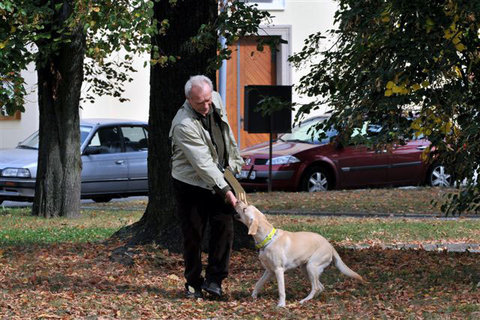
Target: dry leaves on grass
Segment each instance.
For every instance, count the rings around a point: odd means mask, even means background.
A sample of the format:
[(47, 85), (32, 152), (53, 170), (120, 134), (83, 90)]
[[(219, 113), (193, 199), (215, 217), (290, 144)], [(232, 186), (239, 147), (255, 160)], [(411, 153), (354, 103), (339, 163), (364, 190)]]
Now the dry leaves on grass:
[(319, 297), (302, 306), (297, 302), (309, 293), (309, 282), (297, 271), (286, 274), (287, 309), (275, 308), (278, 296), (275, 283), (267, 285), (265, 292), (254, 302), (250, 296), (254, 284), (263, 272), (255, 252), (249, 251), (234, 252), (231, 263), (231, 274), (223, 284), (227, 297), (221, 300), (188, 300), (183, 297), (183, 264), (181, 256), (150, 246), (135, 249), (130, 252), (134, 258), (134, 265), (130, 268), (109, 260), (110, 252), (120, 244), (107, 245), (88, 243), (84, 244), (64, 244), (60, 245), (4, 248), (0, 258), (0, 318), (18, 319), (33, 318), (48, 318), (71, 319), (88, 317), (110, 319), (154, 318), (199, 319), (215, 318), (220, 319), (243, 318), (250, 319), (374, 318), (437, 317), (463, 319), (480, 315), (480, 294), (477, 285), (480, 281), (479, 255), (465, 254), (430, 253), (422, 251), (396, 251), (373, 249), (360, 251), (338, 250), (345, 263), (369, 280), (365, 285), (341, 275), (333, 266), (327, 269), (321, 279), (326, 288)]
[[(324, 212), (333, 213), (337, 212), (346, 213), (356, 212), (369, 213), (410, 213), (441, 214), (440, 208), (431, 204), (432, 199), (442, 203), (447, 193), (456, 191), (455, 189), (441, 188), (420, 187), (411, 189), (394, 188), (376, 189), (342, 190), (336, 190), (325, 192), (308, 193), (304, 192), (276, 192), (268, 193), (260, 192), (247, 194), (248, 201), (262, 210), (293, 210), (301, 212)], [(146, 199), (121, 202), (97, 203), (88, 203), (81, 205), (87, 208), (98, 208), (126, 210), (141, 210), (145, 208), (147, 203)]]
[(313, 193), (297, 192), (250, 193), (249, 192), (248, 198), (250, 202), (262, 210), (295, 210), (301, 212), (306, 212), (353, 213), (357, 212), (366, 213), (424, 213), (428, 214), (435, 213), (441, 213), (439, 206), (435, 206), (431, 204), (431, 200), (443, 201), (443, 196), (449, 192), (455, 191), (453, 189), (439, 188), (421, 188), (409, 189), (388, 188), (382, 189), (340, 190)]

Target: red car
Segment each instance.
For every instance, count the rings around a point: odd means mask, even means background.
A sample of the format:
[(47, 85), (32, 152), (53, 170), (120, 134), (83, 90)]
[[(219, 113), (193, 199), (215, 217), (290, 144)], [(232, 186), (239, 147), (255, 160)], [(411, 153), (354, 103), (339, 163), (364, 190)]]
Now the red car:
[[(272, 160), (272, 190), (305, 191), (310, 192), (349, 188), (388, 186), (417, 185), (424, 184), (435, 186), (450, 186), (453, 178), (445, 171), (444, 167), (438, 164), (428, 164), (422, 161), (421, 155), (424, 149), (429, 146), (429, 141), (424, 139), (417, 139), (409, 141), (406, 145), (395, 146), (391, 152), (383, 151), (376, 151), (362, 145), (336, 146), (330, 143), (330, 138), (338, 134), (334, 129), (326, 132), (327, 137), (320, 141), (312, 138), (309, 129), (320, 121), (325, 121), (325, 117), (316, 117), (305, 121), (299, 126), (293, 128), (291, 133), (281, 135), (277, 141), (273, 143)], [(241, 154), (246, 163), (242, 169), (241, 175), (237, 176), (243, 187), (247, 190), (264, 190), (268, 189), (269, 163), (269, 142), (242, 149)], [(364, 129), (373, 134), (382, 128), (377, 125), (365, 124)]]

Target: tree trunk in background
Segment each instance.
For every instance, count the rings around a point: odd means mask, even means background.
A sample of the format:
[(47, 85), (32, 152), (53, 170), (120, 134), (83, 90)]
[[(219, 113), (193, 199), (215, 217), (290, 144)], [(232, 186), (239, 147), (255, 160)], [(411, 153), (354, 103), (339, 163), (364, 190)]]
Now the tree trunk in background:
[[(171, 180), (171, 147), (168, 135), (172, 120), (179, 108), (185, 102), (184, 85), (191, 75), (202, 74), (206, 73), (208, 59), (216, 55), (216, 47), (211, 47), (199, 53), (191, 49), (190, 38), (196, 35), (201, 25), (216, 18), (217, 14), (217, 1), (178, 1), (176, 5), (172, 6), (169, 1), (161, 0), (155, 8), (155, 18), (159, 21), (168, 19), (170, 26), (164, 36), (158, 36), (153, 39), (160, 49), (162, 55), (180, 57), (176, 62), (165, 66), (155, 65), (151, 68), (150, 89), (149, 133), (150, 134), (148, 167), (149, 171), (149, 202), (142, 221), (147, 229), (154, 230), (159, 237), (158, 241), (168, 247), (179, 250), (179, 240), (177, 235), (181, 233), (179, 228), (170, 228), (176, 224), (175, 211), (175, 204)], [(214, 80), (216, 73), (205, 74)], [(170, 234), (169, 229), (177, 229)]]
[[(38, 165), (34, 201), (32, 209), (32, 215), (47, 217), (46, 218), (59, 216), (70, 217), (78, 216), (80, 211), (81, 171), (82, 167), (80, 153), (79, 110), (79, 102), (83, 77), (83, 64), (85, 49), (85, 40), (82, 28), (78, 27), (70, 36), (71, 42), (60, 44), (60, 48), (57, 53), (41, 57), (37, 62), (39, 109), (39, 142)], [(59, 14), (59, 19), (65, 20), (68, 16), (66, 2), (64, 5), (66, 9)], [(37, 45), (42, 51), (42, 43)]]
[(176, 204), (174, 200), (171, 176), (171, 147), (168, 135), (172, 120), (179, 108), (185, 102), (184, 85), (191, 75), (204, 74), (210, 78), (215, 84), (215, 72), (207, 73), (208, 60), (216, 55), (216, 47), (212, 46), (200, 52), (191, 49), (190, 38), (196, 35), (201, 25), (217, 17), (217, 1), (179, 1), (173, 6), (166, 0), (155, 3), (155, 19), (159, 21), (168, 20), (170, 26), (165, 35), (157, 35), (152, 39), (152, 43), (160, 48), (161, 55), (180, 57), (176, 62), (165, 66), (155, 65), (151, 68), (150, 89), (149, 134), (149, 154), (148, 159), (149, 181), (149, 200), (146, 211), (140, 221), (119, 231), (116, 235), (129, 238), (129, 245), (148, 243), (154, 241), (173, 251), (180, 252), (183, 246), (181, 230), (175, 215)]

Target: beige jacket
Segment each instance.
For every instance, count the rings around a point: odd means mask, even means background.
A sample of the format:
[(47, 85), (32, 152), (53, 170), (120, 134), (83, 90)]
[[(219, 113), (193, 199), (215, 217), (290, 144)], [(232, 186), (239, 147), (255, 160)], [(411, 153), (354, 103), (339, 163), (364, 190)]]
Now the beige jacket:
[[(172, 176), (176, 179), (185, 183), (212, 190), (216, 187), (222, 189), (228, 186), (223, 173), (218, 166), (218, 155), (208, 131), (204, 129), (198, 114), (193, 109), (187, 100), (186, 100), (173, 119), (169, 134), (172, 144)], [(239, 173), (243, 164), (243, 160), (240, 155), (238, 148), (227, 118), (226, 111), (219, 94), (215, 90), (212, 94), (213, 106), (223, 122), (222, 131), (228, 156), (228, 166), (234, 174)]]

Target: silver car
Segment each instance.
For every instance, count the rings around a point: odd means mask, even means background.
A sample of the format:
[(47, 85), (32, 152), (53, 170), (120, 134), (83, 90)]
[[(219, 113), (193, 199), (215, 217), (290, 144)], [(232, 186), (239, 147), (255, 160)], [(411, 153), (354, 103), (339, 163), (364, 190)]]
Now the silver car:
[[(81, 194), (82, 198), (89, 198), (99, 202), (106, 202), (114, 198), (148, 194), (147, 158), (148, 132), (147, 122), (109, 119), (85, 119), (80, 121), (82, 163), (83, 162)], [(38, 141), (38, 131), (22, 142), (14, 149), (0, 149), (0, 203), (6, 200), (21, 201), (33, 201), (37, 171)]]

